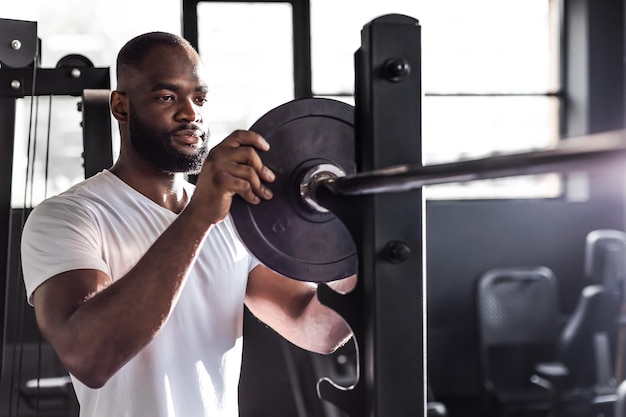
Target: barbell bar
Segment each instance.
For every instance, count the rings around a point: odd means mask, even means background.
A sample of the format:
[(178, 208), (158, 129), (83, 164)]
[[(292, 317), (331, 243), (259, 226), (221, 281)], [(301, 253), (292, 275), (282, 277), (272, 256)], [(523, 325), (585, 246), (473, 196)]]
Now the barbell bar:
[[(303, 187), (310, 187), (316, 189), (322, 184), (335, 194), (342, 195), (358, 195), (405, 191), (425, 186), (515, 176), (568, 171), (589, 168), (591, 163), (623, 160), (626, 155), (626, 131), (612, 131), (562, 140), (560, 145), (552, 149), (512, 154), (504, 154), (478, 159), (434, 165), (403, 165), (346, 176), (334, 175), (325, 176), (320, 174)], [(311, 191), (305, 193), (310, 196)]]

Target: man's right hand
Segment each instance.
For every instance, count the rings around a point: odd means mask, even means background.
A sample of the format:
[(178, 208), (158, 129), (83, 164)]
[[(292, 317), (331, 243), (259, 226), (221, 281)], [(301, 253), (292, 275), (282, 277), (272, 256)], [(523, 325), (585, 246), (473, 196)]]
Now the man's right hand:
[(190, 203), (201, 204), (212, 222), (216, 223), (223, 219), (229, 212), (233, 196), (237, 194), (251, 204), (257, 204), (263, 200), (268, 200), (272, 198), (272, 191), (262, 183), (265, 182), (273, 182), (275, 178), (274, 174), (268, 167), (264, 166), (257, 151), (265, 151), (269, 150), (269, 145), (263, 137), (252, 131), (237, 130), (212, 149), (209, 154), (197, 179), (195, 192)]

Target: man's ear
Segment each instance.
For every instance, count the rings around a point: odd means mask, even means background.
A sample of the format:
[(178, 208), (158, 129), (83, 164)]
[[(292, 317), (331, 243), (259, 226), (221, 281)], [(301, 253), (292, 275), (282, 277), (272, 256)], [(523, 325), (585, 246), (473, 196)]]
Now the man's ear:
[(126, 95), (114, 89), (111, 94), (110, 107), (111, 105), (111, 111), (113, 115), (118, 121), (118, 122), (123, 123), (128, 121), (128, 103)]

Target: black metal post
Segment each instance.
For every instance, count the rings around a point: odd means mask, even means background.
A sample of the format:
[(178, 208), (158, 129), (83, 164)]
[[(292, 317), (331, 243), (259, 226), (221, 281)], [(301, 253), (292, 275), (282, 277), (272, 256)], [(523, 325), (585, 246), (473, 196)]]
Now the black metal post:
[[(316, 195), (344, 222), (354, 237), (359, 258), (358, 283), (356, 289), (342, 300), (323, 286), (318, 293), (320, 300), (339, 312), (353, 328), (359, 356), (360, 379), (353, 388), (334, 390), (332, 384), (321, 383), (319, 389), (321, 396), (344, 409), (351, 417), (413, 417), (426, 415), (425, 291), (424, 242), (424, 201), (421, 187), (405, 192), (355, 196), (338, 195), (323, 187)], [(362, 45), (356, 55), (356, 152), (358, 171), (371, 171), (401, 164), (421, 165), (421, 50), (420, 27), (417, 20), (401, 15), (387, 15), (374, 20), (362, 29)]]
[(290, 0), (293, 10), (293, 48), (294, 54), (293, 58), (294, 72), (294, 97), (299, 98), (312, 97), (311, 59), (310, 16), (310, 4), (309, 0)]
[(199, 50), (198, 37), (198, 26), (197, 5), (201, 0), (182, 0), (181, 4), (182, 12), (182, 36), (197, 50)]
[[(32, 67), (22, 68), (4, 68), (0, 69), (0, 97), (22, 98), (28, 96), (62, 95), (73, 96), (81, 96), (84, 89), (110, 89), (110, 73), (109, 68), (80, 67), (76, 68), (67, 67), (59, 68), (38, 68), (34, 71)], [(33, 88), (33, 79), (36, 83)]]
[(85, 178), (88, 178), (103, 170), (111, 167), (113, 163), (112, 144), (112, 134), (109, 102), (110, 92), (108, 89), (84, 89), (82, 99), (83, 154)]
[[(371, 218), (364, 226), (368, 229), (366, 241), (359, 250), (361, 278), (364, 286), (366, 315), (366, 338), (364, 345), (364, 375), (370, 404), (366, 415), (378, 417), (425, 416), (426, 353), (425, 348), (425, 282), (423, 227), (425, 209), (422, 188), (408, 192), (372, 196), (369, 209)], [(388, 15), (376, 19), (364, 27), (362, 34), (362, 46), (357, 54), (356, 67), (356, 109), (357, 165), (359, 171), (369, 171), (399, 164), (421, 164), (421, 35), (418, 21), (403, 15)]]
[[(16, 104), (14, 99), (0, 97), (0, 192), (0, 271), (8, 277), (10, 260), (9, 251), (11, 244), (11, 215), (12, 173), (13, 165)], [(0, 323), (5, 328), (6, 312), (6, 295), (7, 285), (0, 285)], [(4, 335), (0, 339), (0, 359), (4, 358)], [(1, 376), (3, 367), (0, 363), (0, 374)]]

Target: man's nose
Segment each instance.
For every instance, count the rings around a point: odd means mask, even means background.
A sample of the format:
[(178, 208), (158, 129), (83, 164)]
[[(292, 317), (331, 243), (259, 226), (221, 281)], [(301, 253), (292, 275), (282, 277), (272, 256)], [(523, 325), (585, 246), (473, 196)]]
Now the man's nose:
[(194, 103), (193, 99), (189, 98), (191, 99), (186, 99), (181, 102), (178, 114), (180, 119), (189, 122), (196, 122), (200, 121), (202, 117), (201, 115), (200, 106)]

